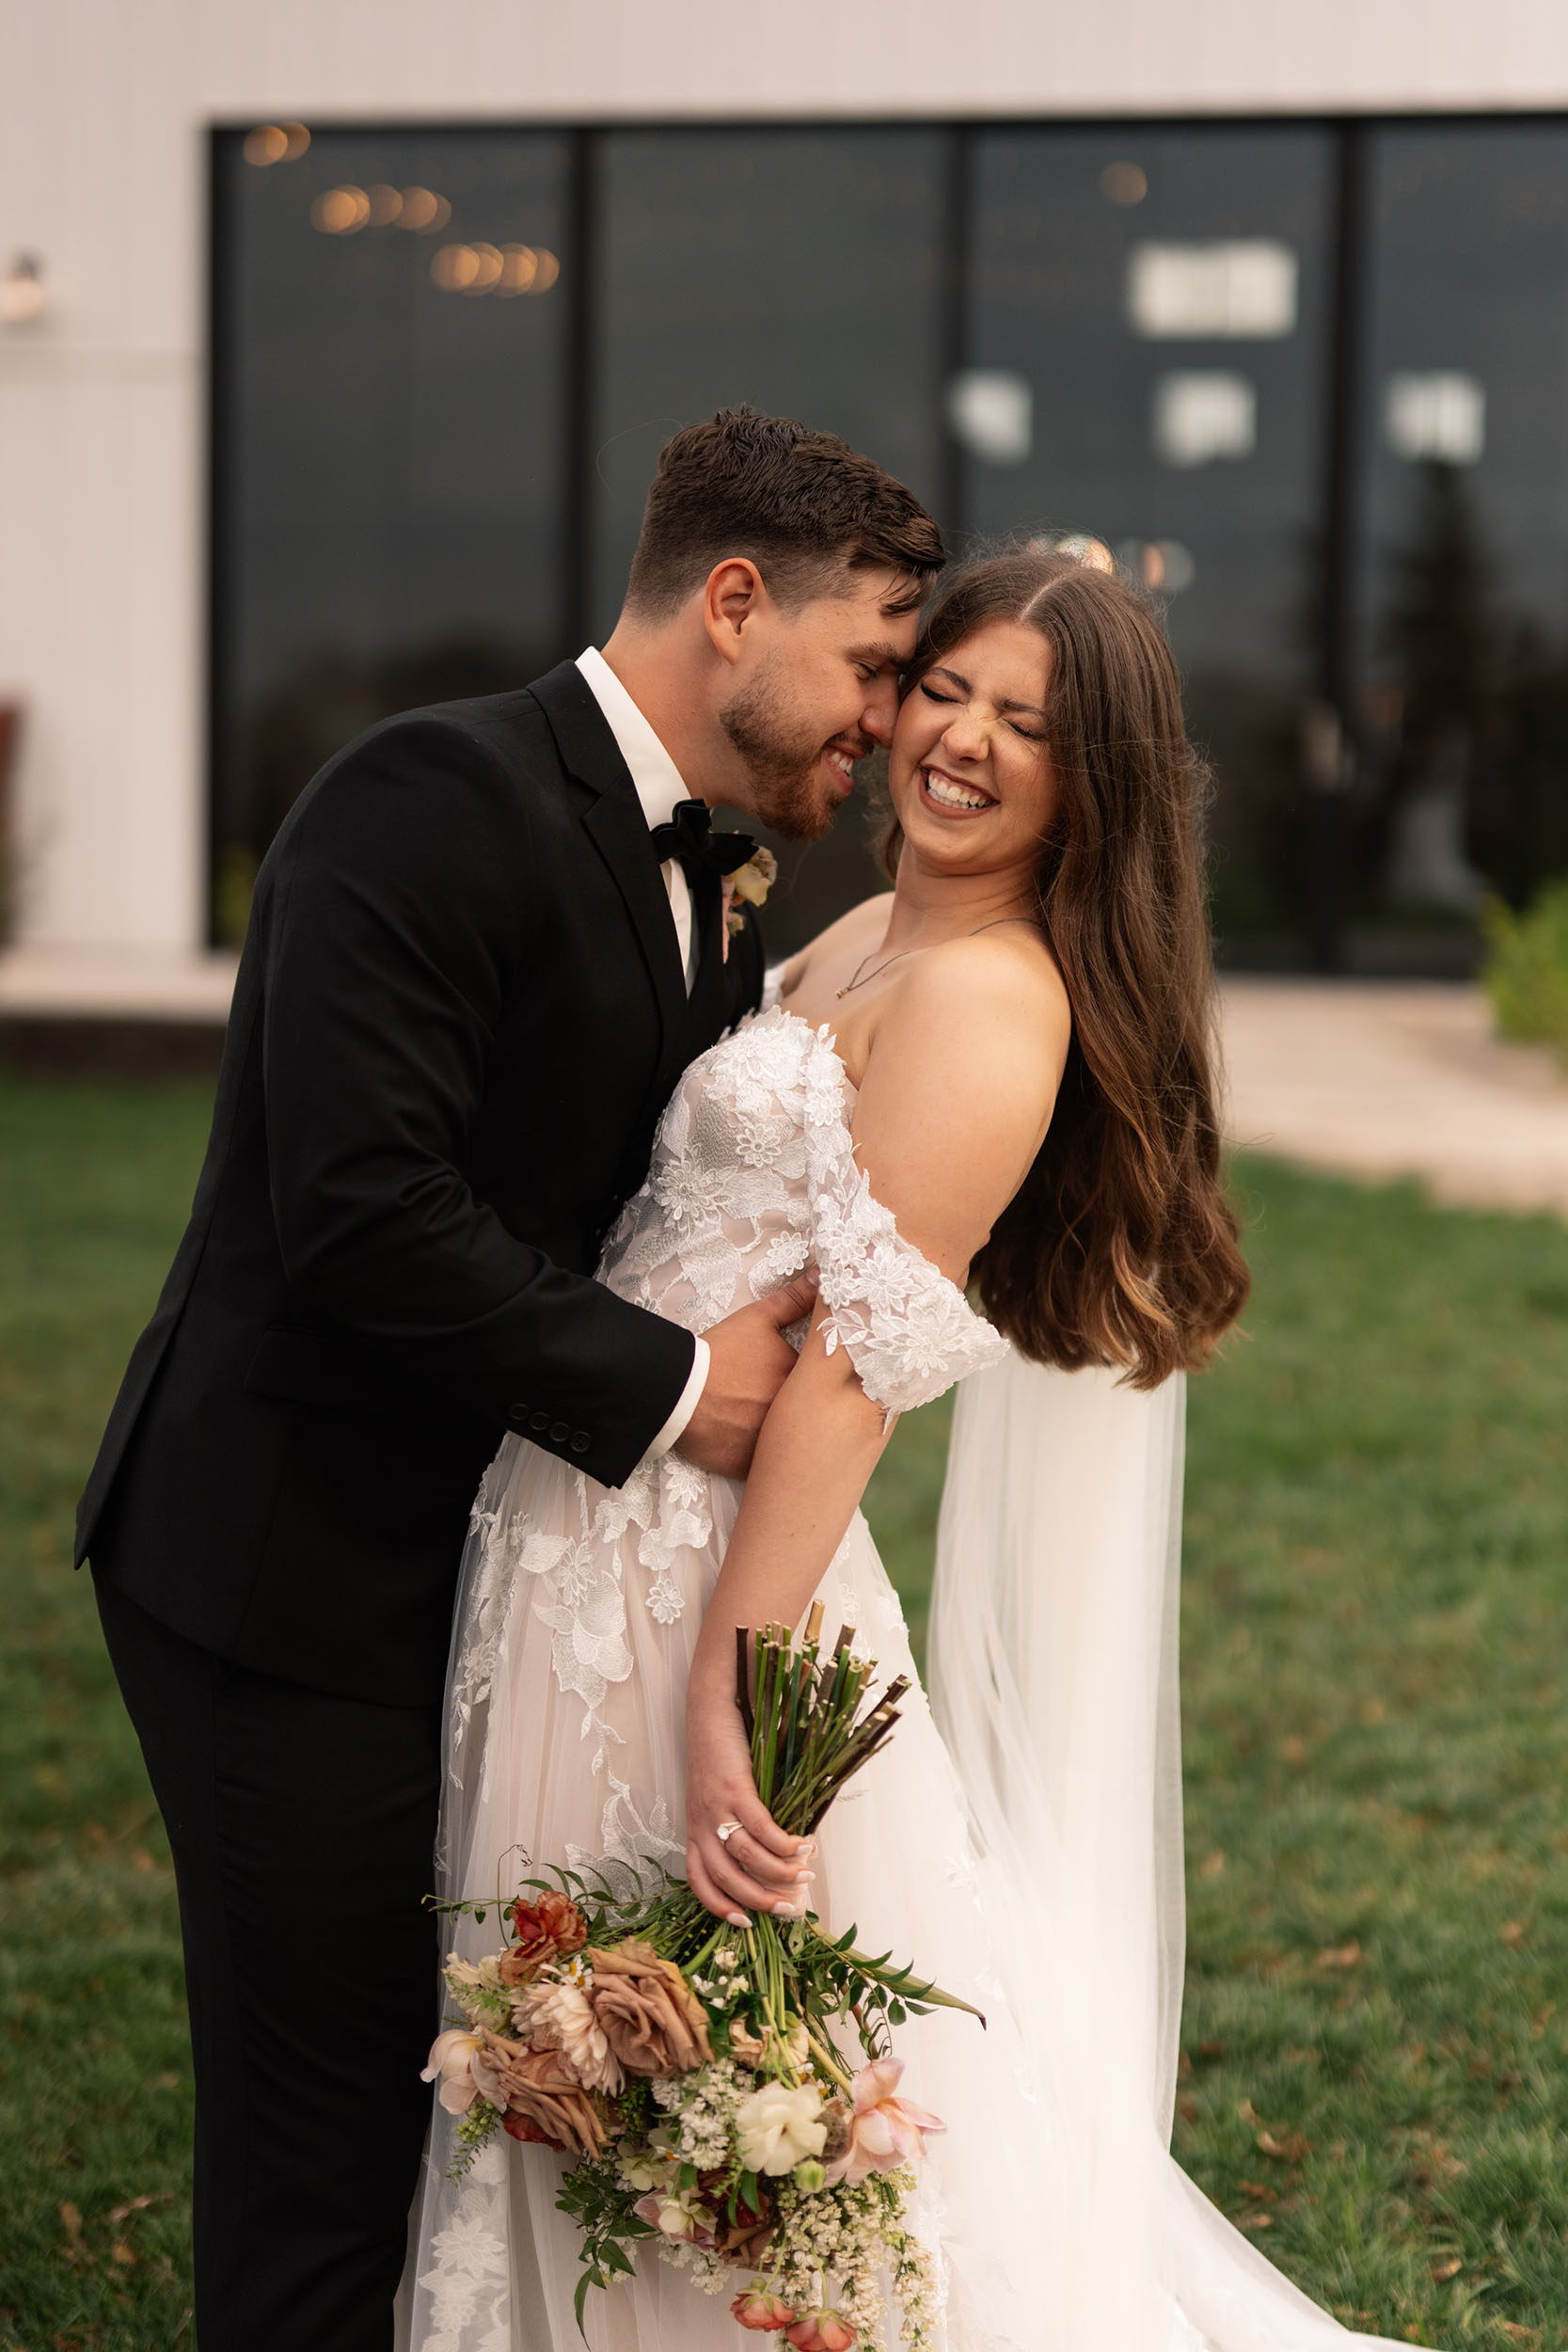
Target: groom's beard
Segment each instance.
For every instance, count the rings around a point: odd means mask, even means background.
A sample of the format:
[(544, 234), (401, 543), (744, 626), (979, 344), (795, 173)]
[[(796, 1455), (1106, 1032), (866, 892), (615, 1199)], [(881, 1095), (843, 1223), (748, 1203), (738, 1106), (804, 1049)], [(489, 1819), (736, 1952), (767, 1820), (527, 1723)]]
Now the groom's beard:
[[(808, 843), (821, 838), (832, 829), (842, 803), (839, 785), (822, 772), (826, 744), (819, 736), (805, 734), (800, 718), (789, 710), (773, 684), (766, 675), (739, 691), (720, 715), (724, 733), (745, 764), (752, 790), (747, 814), (789, 842)], [(842, 746), (857, 755), (872, 747), (856, 741), (853, 746)]]

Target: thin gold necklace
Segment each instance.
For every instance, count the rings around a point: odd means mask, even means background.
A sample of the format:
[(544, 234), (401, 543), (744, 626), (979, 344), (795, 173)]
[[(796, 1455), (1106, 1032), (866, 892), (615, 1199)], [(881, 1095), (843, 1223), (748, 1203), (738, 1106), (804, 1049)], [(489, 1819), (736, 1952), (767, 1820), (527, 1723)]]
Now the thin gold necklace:
[[(849, 981), (835, 992), (835, 1001), (840, 1000), (858, 987), (878, 977), (894, 963), (915, 953), (928, 951), (924, 948), (898, 951), (870, 973), (865, 973), (865, 966), (879, 950), (873, 950), (857, 967)], [(996, 918), (961, 937), (977, 936), (990, 929), (1019, 922), (1034, 924), (1034, 918), (1026, 917)]]

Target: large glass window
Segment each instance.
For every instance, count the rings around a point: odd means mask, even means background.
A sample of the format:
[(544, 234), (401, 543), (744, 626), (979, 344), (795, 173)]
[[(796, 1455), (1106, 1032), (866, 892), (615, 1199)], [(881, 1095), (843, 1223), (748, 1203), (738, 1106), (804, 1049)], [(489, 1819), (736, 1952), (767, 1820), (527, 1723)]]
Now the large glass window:
[(1361, 614), (1366, 761), (1360, 802), (1363, 887), (1402, 921), (1407, 938), (1448, 932), (1457, 961), (1466, 958), (1477, 899), (1488, 885), (1521, 898), (1545, 874), (1568, 868), (1568, 125), (1522, 123), (1386, 128), (1372, 139), (1368, 227), (1372, 265), (1364, 404), (1367, 560)]
[(1087, 532), (1105, 542), (1166, 601), (1169, 634), (1185, 674), (1192, 722), (1226, 777), (1217, 817), (1216, 907), (1222, 931), (1278, 930), (1287, 919), (1297, 713), (1314, 683), (1307, 573), (1322, 496), (1333, 216), (1333, 142), (1316, 130), (1178, 130), (1143, 126), (1105, 131), (1045, 128), (981, 135), (969, 175), (966, 367), (952, 405), (965, 444), (965, 516), (986, 535)]
[[(675, 427), (742, 399), (834, 429), (911, 483), (958, 541), (1095, 535), (1161, 598), (1197, 739), (1213, 759), (1216, 924), (1230, 960), (1435, 971), (1468, 967), (1486, 888), (1522, 897), (1568, 858), (1568, 128), (1560, 120), (1334, 125), (891, 125), (317, 132), (275, 125), (215, 138), (214, 822), (216, 930), (234, 935), (256, 859), (312, 769), (385, 710), (518, 684), (612, 625), (659, 445)], [(876, 882), (855, 814), (824, 844), (787, 857), (768, 931), (784, 951)]]
[[(773, 129), (619, 132), (595, 140), (591, 183), (596, 265), (593, 294), (593, 628), (606, 632), (616, 616), (657, 453), (675, 427), (741, 401), (836, 432), (904, 481), (935, 511), (946, 504), (942, 393), (950, 361), (943, 274), (953, 135), (939, 131)], [(865, 848), (865, 826), (856, 808), (827, 839), (802, 851), (775, 841), (782, 875), (770, 900), (769, 941), (789, 950), (880, 882)]]
[(215, 155), (214, 335), (220, 402), (216, 455), (214, 834), (216, 926), (221, 936), (242, 930), (250, 874), (289, 803), (323, 759), (378, 716), (422, 702), (501, 690), (540, 673), (565, 650), (570, 480), (563, 457), (575, 257), (569, 222), (570, 140), (558, 133), (470, 130), (440, 135), (396, 131), (319, 133), (297, 153), (258, 136), (221, 135)]

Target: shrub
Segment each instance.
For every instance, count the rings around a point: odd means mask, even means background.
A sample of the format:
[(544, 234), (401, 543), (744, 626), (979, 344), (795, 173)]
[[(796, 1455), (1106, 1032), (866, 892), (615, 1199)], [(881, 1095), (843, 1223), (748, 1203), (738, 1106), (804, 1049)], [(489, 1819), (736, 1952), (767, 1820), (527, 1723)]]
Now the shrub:
[(1489, 951), (1481, 977), (1501, 1034), (1516, 1040), (1546, 1041), (1568, 1063), (1568, 877), (1545, 884), (1527, 910), (1516, 914), (1498, 899), (1490, 900), (1482, 914)]

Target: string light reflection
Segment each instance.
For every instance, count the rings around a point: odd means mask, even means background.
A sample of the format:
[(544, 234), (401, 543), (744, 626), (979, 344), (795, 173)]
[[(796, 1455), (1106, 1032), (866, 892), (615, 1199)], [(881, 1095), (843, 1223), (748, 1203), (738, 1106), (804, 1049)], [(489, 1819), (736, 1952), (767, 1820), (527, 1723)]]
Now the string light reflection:
[(372, 215), (371, 199), (365, 190), (353, 184), (344, 184), (318, 196), (312, 207), (311, 217), (314, 227), (324, 233), (337, 235), (355, 234), (370, 222)]
[(307, 127), (297, 121), (284, 124), (268, 124), (256, 126), (245, 137), (243, 151), (246, 161), (254, 167), (265, 167), (281, 163), (295, 161), (306, 152), (310, 143), (310, 134)]
[(431, 277), (438, 290), (478, 295), (493, 293), (505, 296), (545, 293), (558, 281), (561, 268), (557, 256), (546, 248), (513, 244), (499, 247), (483, 241), (442, 246), (432, 259)]

